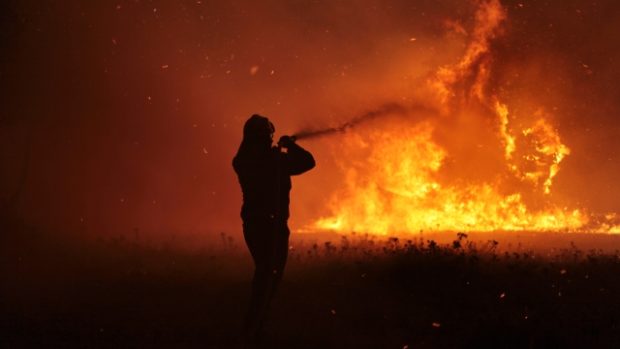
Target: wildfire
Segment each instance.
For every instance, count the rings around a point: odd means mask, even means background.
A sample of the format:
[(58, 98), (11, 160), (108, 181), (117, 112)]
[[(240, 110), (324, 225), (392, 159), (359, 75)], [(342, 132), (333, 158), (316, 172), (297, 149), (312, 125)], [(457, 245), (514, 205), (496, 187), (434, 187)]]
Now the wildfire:
[[(493, 73), (491, 42), (501, 36), (501, 25), (506, 19), (506, 12), (498, 0), (479, 1), (473, 28), (469, 33), (468, 44), (461, 59), (456, 64), (441, 67), (427, 80), (427, 87), (436, 98), (434, 117), (415, 122), (395, 118), (376, 127), (359, 129), (345, 133), (343, 143), (339, 145), (345, 177), (345, 186), (330, 199), (331, 214), (316, 221), (313, 227), (347, 233), (352, 231), (382, 235), (431, 231), (514, 231), (519, 230), (542, 231), (576, 231), (590, 224), (590, 216), (581, 210), (558, 207), (549, 200), (554, 180), (560, 170), (560, 164), (570, 153), (569, 147), (563, 143), (549, 116), (542, 110), (526, 119), (535, 120), (529, 125), (517, 127), (508, 105), (490, 91), (489, 80)], [(454, 148), (442, 143), (435, 134), (449, 121), (458, 118), (471, 118), (470, 125), (493, 130), (480, 133), (492, 135), (477, 147), (492, 148), (487, 163), (498, 162), (500, 166), (489, 166), (498, 173), (494, 176), (460, 176), (451, 164), (455, 156), (449, 151)], [(469, 138), (458, 135), (469, 142), (482, 142), (473, 136)], [(471, 160), (466, 158), (460, 163), (466, 163)], [(611, 231), (618, 226), (609, 226)]]
[(394, 128), (352, 133), (347, 135), (344, 146), (349, 152), (342, 157), (365, 158), (363, 162), (348, 166), (346, 174), (346, 188), (333, 198), (332, 205), (335, 216), (321, 219), (315, 224), (319, 228), (346, 232), (350, 231), (365, 232), (382, 235), (429, 231), (557, 230), (562, 229), (578, 229), (588, 220), (581, 211), (554, 208), (538, 212), (531, 212), (524, 203), (520, 192), (502, 196), (495, 184), (487, 183), (449, 186), (441, 184), (438, 175), (447, 156), (446, 151), (432, 140), (433, 127), (431, 123), (423, 123), (404, 129), (395, 122)]

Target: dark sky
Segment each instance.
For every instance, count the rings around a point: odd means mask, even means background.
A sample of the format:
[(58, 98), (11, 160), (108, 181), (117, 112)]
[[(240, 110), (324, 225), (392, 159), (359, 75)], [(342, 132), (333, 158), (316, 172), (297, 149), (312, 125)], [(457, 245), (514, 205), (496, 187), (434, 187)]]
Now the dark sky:
[[(371, 1), (136, 1), (26, 1), (4, 1), (2, 7), (0, 75), (2, 83), (2, 112), (0, 116), (0, 194), (6, 199), (17, 188), (28, 146), (30, 150), (26, 181), (17, 209), (31, 223), (56, 229), (99, 233), (129, 233), (136, 227), (153, 234), (239, 232), (240, 191), (230, 164), (240, 141), (243, 122), (255, 112), (272, 118), (278, 135), (309, 127), (332, 126), (384, 103), (409, 101), (426, 78), (440, 66), (458, 61), (468, 36), (450, 31), (447, 23), (460, 23), (467, 31), (473, 20), (475, 1)], [(578, 206), (597, 212), (619, 212), (618, 158), (620, 131), (617, 120), (620, 110), (620, 40), (620, 12), (616, 1), (501, 1), (508, 14), (502, 37), (493, 43), (494, 56), (493, 89), (518, 113), (527, 113), (540, 106), (551, 112), (562, 139), (571, 149), (553, 189)], [(318, 168), (294, 181), (291, 225), (299, 227), (325, 213), (323, 205), (342, 177), (333, 163), (337, 140), (325, 139), (300, 143), (316, 153)]]

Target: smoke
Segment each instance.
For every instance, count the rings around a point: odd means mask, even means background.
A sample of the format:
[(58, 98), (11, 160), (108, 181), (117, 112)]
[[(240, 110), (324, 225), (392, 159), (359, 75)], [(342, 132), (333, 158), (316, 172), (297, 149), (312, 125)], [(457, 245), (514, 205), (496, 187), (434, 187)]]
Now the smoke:
[[(564, 143), (549, 114), (544, 112), (544, 100), (535, 98), (530, 101), (541, 110), (528, 116), (503, 102), (502, 83), (495, 77), (506, 68), (504, 62), (496, 60), (496, 43), (506, 39), (502, 32), (506, 18), (506, 9), (498, 0), (478, 1), (467, 43), (460, 59), (455, 63), (440, 66), (426, 83), (440, 117), (432, 123), (421, 123), (413, 127), (396, 122), (362, 130), (342, 141), (338, 147), (346, 183), (332, 197), (329, 204), (331, 215), (317, 221), (314, 227), (345, 232), (360, 231), (382, 234), (406, 231), (443, 229), (452, 230), (535, 230), (582, 229), (589, 218), (580, 211), (558, 203), (551, 194), (551, 187), (564, 159), (571, 151)], [(302, 137), (332, 134), (387, 115), (388, 104), (336, 127), (300, 133)], [(406, 109), (401, 107), (398, 111), (406, 113)]]
[[(61, 231), (75, 230), (86, 234), (126, 232), (138, 228), (148, 234), (239, 232), (241, 195), (230, 161), (240, 142), (244, 120), (255, 112), (269, 117), (279, 130), (297, 131), (317, 160), (317, 169), (295, 179), (291, 203), (292, 229), (311, 221), (325, 208), (325, 199), (346, 181), (336, 166), (345, 137), (331, 137), (386, 125), (390, 115), (412, 120), (427, 117), (438, 119), (433, 141), (445, 144), (452, 156), (446, 160), (446, 178), (453, 173), (481, 177), (479, 162), (505, 158), (503, 150), (486, 146), (492, 133), (473, 133), (471, 116), (453, 114), (436, 118), (437, 113), (417, 113), (417, 101), (428, 101), (421, 88), (432, 75), (438, 85), (471, 93), (456, 96), (455, 101), (475, 99), (478, 92), (496, 96), (510, 108), (503, 127), (507, 146), (511, 135), (535, 122), (536, 112), (542, 105), (561, 138), (571, 150), (552, 186), (552, 195), (565, 197), (602, 212), (618, 211), (618, 116), (620, 109), (618, 90), (620, 51), (612, 36), (620, 30), (617, 1), (524, 2), (502, 1), (505, 12), (478, 12), (493, 20), (473, 31), (478, 1), (441, 0), (249, 1), (102, 2), (26, 0), (3, 3), (1, 46), (5, 54), (0, 62), (5, 111), (0, 118), (0, 202), (17, 192), (26, 147), (31, 144), (32, 152), (28, 174), (17, 208), (27, 222)], [(464, 76), (455, 64), (463, 55), (471, 57)], [(475, 89), (484, 79), (489, 67), (494, 71), (484, 90)], [(469, 49), (465, 42), (474, 37), (490, 38)], [(454, 74), (431, 75), (440, 67), (449, 67)], [(489, 44), (493, 58), (478, 53)], [(501, 33), (492, 29), (499, 20), (503, 23)], [(502, 168), (489, 168), (487, 179)], [(495, 107), (493, 99), (482, 107)]]

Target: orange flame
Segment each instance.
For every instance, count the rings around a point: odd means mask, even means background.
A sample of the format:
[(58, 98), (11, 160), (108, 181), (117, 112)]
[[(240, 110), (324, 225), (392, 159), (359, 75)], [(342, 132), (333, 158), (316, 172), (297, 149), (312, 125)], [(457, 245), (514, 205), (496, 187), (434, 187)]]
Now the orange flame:
[[(580, 230), (589, 224), (590, 216), (580, 210), (556, 207), (544, 198), (549, 197), (554, 179), (559, 173), (561, 161), (571, 152), (542, 110), (534, 115), (536, 121), (530, 126), (515, 132), (509, 107), (496, 96), (489, 93), (489, 82), (492, 72), (491, 42), (501, 34), (501, 24), (506, 20), (506, 12), (498, 0), (479, 1), (468, 45), (461, 60), (452, 65), (440, 67), (427, 84), (432, 96), (436, 96), (436, 108), (439, 114), (435, 119), (415, 123), (393, 120), (378, 127), (347, 132), (338, 150), (345, 153), (339, 158), (363, 160), (341, 164), (345, 172), (345, 186), (330, 199), (331, 214), (316, 221), (313, 228), (347, 233), (352, 231), (379, 235), (435, 231), (568, 231)], [(447, 182), (442, 175), (451, 159), (449, 148), (439, 143), (434, 135), (441, 123), (456, 116), (482, 115), (490, 119), (495, 129), (491, 143), (497, 145), (505, 173), (490, 179), (453, 178)], [(525, 196), (540, 195), (536, 209), (527, 206)], [(618, 226), (608, 225), (606, 230), (613, 231)], [(480, 127), (488, 127), (489, 123), (482, 122)]]
[(588, 218), (578, 210), (568, 210), (555, 208), (541, 212), (529, 212), (519, 193), (503, 195), (491, 184), (485, 183), (460, 186), (448, 186), (440, 184), (437, 175), (447, 156), (446, 151), (432, 140), (433, 128), (430, 123), (422, 123), (406, 129), (395, 123), (392, 130), (383, 129), (347, 134), (344, 147), (351, 152), (343, 157), (365, 155), (365, 161), (352, 165), (347, 163), (346, 188), (332, 199), (331, 206), (335, 216), (320, 219), (316, 224), (317, 228), (345, 232), (349, 231), (365, 232), (381, 235), (423, 231), (469, 231), (578, 229)]
[[(490, 42), (499, 34), (500, 25), (506, 18), (506, 13), (498, 0), (480, 3), (475, 16), (475, 24), (471, 39), (461, 60), (453, 66), (440, 67), (435, 76), (429, 83), (438, 96), (442, 105), (446, 105), (451, 100), (458, 96), (457, 92), (469, 92), (470, 95), (460, 97), (475, 97), (481, 100), (485, 99), (484, 87), (488, 79), (490, 72), (489, 66), (491, 61), (489, 51)], [(460, 90), (455, 88), (460, 84), (469, 84)]]

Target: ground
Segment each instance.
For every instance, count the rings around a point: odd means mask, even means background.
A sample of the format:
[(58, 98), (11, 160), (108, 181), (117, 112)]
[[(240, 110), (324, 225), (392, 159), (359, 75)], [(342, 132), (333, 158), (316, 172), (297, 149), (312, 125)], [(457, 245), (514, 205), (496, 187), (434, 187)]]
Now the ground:
[[(374, 238), (357, 234), (345, 238), (313, 239), (307, 237), (294, 239), (284, 281), (274, 302), (260, 348), (620, 348), (620, 254), (612, 250), (584, 250), (579, 247), (579, 237), (563, 238), (566, 248), (531, 250), (516, 242), (502, 243), (503, 238), (487, 239), (461, 234), (442, 235), (444, 240), (418, 236), (412, 239)], [(1, 248), (2, 279), (0, 304), (3, 308), (1, 345), (10, 348), (45, 347), (86, 348), (234, 348), (247, 301), (252, 270), (251, 261), (241, 242), (224, 236), (217, 247), (191, 251), (119, 238), (88, 241), (67, 238), (61, 239), (30, 229), (17, 235), (4, 235)]]

